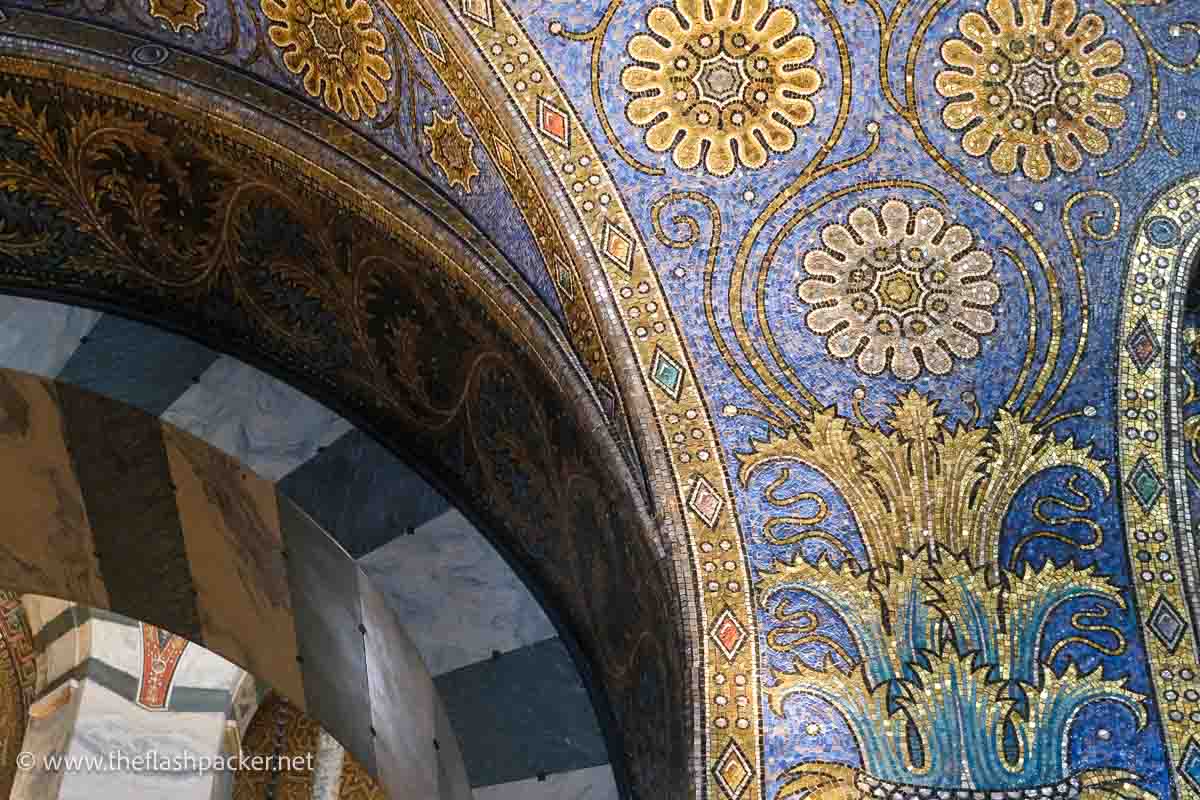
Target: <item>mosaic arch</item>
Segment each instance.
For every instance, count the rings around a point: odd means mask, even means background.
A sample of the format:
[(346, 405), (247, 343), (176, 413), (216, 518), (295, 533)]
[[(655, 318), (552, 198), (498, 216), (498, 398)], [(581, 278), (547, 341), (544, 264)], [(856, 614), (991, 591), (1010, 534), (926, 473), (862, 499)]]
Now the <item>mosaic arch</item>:
[[(688, 720), (683, 626), (672, 572), (641, 492), (592, 388), (531, 300), (501, 271), (480, 260), (477, 249), (396, 187), (378, 186), (378, 177), (278, 119), (229, 104), (201, 88), (210, 75), (164, 96), (162, 75), (128, 69), (143, 45), (103, 32), (34, 14), (10, 12), (5, 23), (12, 48), (3, 60), (5, 117), (12, 135), (4, 164), (13, 236), (4, 243), (4, 288), (20, 293), (52, 294), (172, 326), (281, 374), (402, 454), (420, 452), (419, 466), (530, 578), (563, 630), (579, 648), (578, 660), (607, 719), (614, 759), (641, 793), (669, 793), (686, 782), (684, 720)], [(370, 750), (369, 740), (353, 746), (369, 716), (353, 712), (342, 730), (321, 713), (312, 713), (356, 755)], [(33, 31), (44, 24), (79, 35), (93, 52), (46, 47)], [(173, 632), (189, 635), (188, 621), (120, 609)], [(393, 793), (404, 782), (388, 778), (388, 760), (360, 758)], [(119, 61), (94, 52), (115, 47)], [(223, 75), (228, 90), (238, 76)]]
[[(452, 200), (560, 322), (615, 430), (643, 467), (661, 523), (661, 569), (673, 572), (688, 642), (663, 648), (698, 675), (693, 716), (677, 718), (696, 796), (734, 800), (804, 796), (1195, 796), (1200, 793), (1194, 548), (1189, 538), (1196, 488), (1195, 305), (1187, 286), (1198, 143), (1195, 110), (1200, 24), (1188, 2), (1166, 0), (612, 0), (566, 5), (536, 0), (457, 0), (442, 7), (400, 2), (112, 3), (54, 5), (54, 13), (135, 31), (155, 43), (125, 53), (158, 75), (202, 72), (194, 54), (233, 65), (307, 104), (295, 117), (313, 125), (338, 119)], [(69, 35), (65, 19), (12, 11), (6, 24), (23, 36)], [(633, 781), (641, 796), (684, 796), (674, 776), (662, 784)], [(101, 51), (107, 32), (76, 34)]]

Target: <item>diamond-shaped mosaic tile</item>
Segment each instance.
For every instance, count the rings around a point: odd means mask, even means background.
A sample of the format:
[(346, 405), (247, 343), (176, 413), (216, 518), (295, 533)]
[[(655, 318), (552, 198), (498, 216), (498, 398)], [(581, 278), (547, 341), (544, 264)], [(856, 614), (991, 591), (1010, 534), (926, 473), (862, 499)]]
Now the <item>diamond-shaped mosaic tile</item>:
[(632, 259), (634, 248), (634, 241), (616, 226), (606, 221), (602, 239), (602, 250), (605, 255), (627, 272), (631, 271)]
[(493, 145), (498, 166), (505, 172), (514, 177), (517, 175), (517, 169), (516, 156), (513, 148), (497, 136), (493, 136)]
[(433, 58), (442, 64), (446, 63), (445, 52), (440, 38), (436, 32), (418, 20), (417, 19), (416, 25), (424, 50)]
[(1128, 476), (1126, 482), (1141, 506), (1143, 511), (1148, 513), (1162, 494), (1164, 487), (1161, 479), (1147, 457), (1143, 455)]
[(651, 367), (651, 378), (653, 382), (669, 395), (674, 400), (678, 401), (683, 379), (683, 370), (680, 364), (660, 348), (656, 348)]
[(596, 391), (601, 404), (602, 409), (610, 421), (615, 418), (617, 409), (616, 398), (612, 390), (603, 383), (596, 383)]
[(698, 475), (694, 481), (688, 499), (688, 505), (710, 528), (714, 526), (720, 514), (724, 502), (720, 495), (702, 475)]
[(737, 800), (750, 783), (753, 776), (752, 768), (735, 741), (731, 739), (714, 765), (713, 771), (719, 785), (730, 800)]
[(490, 28), (494, 28), (494, 14), (491, 0), (462, 0), (461, 7), (463, 14), (467, 17), (477, 22)]
[(1193, 736), (1186, 747), (1178, 767), (1180, 772), (1189, 782), (1193, 790), (1200, 793), (1200, 742)]
[(556, 283), (565, 296), (573, 301), (576, 297), (576, 283), (574, 274), (569, 265), (562, 259), (555, 255), (554, 260), (555, 273), (554, 276)]
[(1145, 316), (1143, 316), (1136, 325), (1126, 341), (1126, 347), (1132, 361), (1139, 371), (1145, 371), (1161, 353), (1161, 347)]
[(564, 147), (570, 147), (570, 120), (566, 113), (543, 97), (539, 97), (537, 110), (539, 131), (556, 143)]
[(710, 631), (710, 636), (716, 643), (723, 654), (729, 661), (733, 661), (747, 637), (746, 629), (737, 619), (730, 609), (726, 608), (717, 618)]
[(1185, 621), (1166, 597), (1160, 596), (1153, 609), (1147, 622), (1149, 628), (1168, 649), (1173, 652), (1183, 637), (1185, 630)]

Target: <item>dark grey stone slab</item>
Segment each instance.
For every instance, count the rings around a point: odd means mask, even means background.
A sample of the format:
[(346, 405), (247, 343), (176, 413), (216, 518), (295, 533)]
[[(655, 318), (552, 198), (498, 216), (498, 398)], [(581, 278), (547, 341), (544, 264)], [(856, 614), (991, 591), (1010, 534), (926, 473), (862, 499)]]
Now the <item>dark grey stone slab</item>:
[(563, 772), (606, 764), (610, 760), (589, 697), (564, 644), (556, 638), (515, 650), (437, 677), (435, 683), (460, 744), (472, 787), (517, 781), (543, 774)]
[(280, 480), (280, 489), (335, 537), (350, 554), (357, 558), (436, 517), (449, 508), (447, 501), (406, 465), (359, 430), (352, 430)]
[(155, 417), (92, 392), (60, 383), (55, 387), (64, 423), (65, 437), (92, 531), (96, 557), (109, 599), (110, 610), (157, 626), (201, 644), (203, 640), (194, 584), (161, 425)]
[(362, 637), (365, 642), (376, 762), (380, 771), (379, 777), (384, 786), (405, 786), (409, 798), (439, 798), (448, 796), (439, 791), (438, 752), (434, 744), (437, 734), (435, 686), (415, 647), (403, 630), (383, 595), (374, 588), (365, 574), (360, 572), (360, 596), (364, 625)]
[(64, 366), (58, 379), (107, 396), (157, 416), (163, 413), (218, 357), (217, 353), (191, 340), (153, 327), (112, 315), (104, 315), (90, 330)]
[(360, 632), (361, 618), (357, 567), (345, 552), (309, 517), (286, 498), (279, 496), (279, 511), (283, 540), (287, 555), (287, 566), (307, 713), (315, 719), (371, 772), (376, 768), (371, 732), (371, 707), (368, 692), (366, 657), (363, 638)]

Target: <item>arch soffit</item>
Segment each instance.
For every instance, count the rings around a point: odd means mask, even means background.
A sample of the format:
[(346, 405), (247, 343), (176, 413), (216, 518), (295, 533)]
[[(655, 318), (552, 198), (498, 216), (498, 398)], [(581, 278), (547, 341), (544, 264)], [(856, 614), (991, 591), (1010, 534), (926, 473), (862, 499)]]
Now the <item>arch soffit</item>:
[(148, 622), (196, 642), (259, 676), (321, 722), (397, 796), (410, 784), (438, 790), (431, 762), (436, 700), (431, 679), (384, 599), (337, 543), (264, 480), (203, 442), (136, 409), (66, 384), (4, 369), (0, 373), (4, 428), (0, 445), (0, 465), (11, 488), (3, 511), (4, 537), (0, 582), (14, 591), (63, 598)]
[[(514, 790), (513, 783), (547, 774), (556, 778), (525, 790), (551, 794), (561, 781), (588, 784), (604, 796), (610, 796), (624, 764), (610, 765), (608, 752), (620, 754), (611, 719), (602, 688), (579, 673), (571, 661), (578, 643), (555, 637), (555, 628), (523, 581), (463, 516), (401, 462), (345, 420), (295, 390), (240, 361), (159, 329), (77, 307), (10, 296), (0, 298), (0, 365), (86, 389), (140, 409), (202, 439), (276, 485), (276, 489), (338, 541), (388, 599), (430, 671), (448, 715), (444, 722), (458, 737), (471, 785), (494, 791)], [(552, 712), (535, 732), (513, 721)], [(55, 646), (58, 663), (76, 648)], [(47, 630), (61, 631), (66, 620), (61, 615)], [(64, 604), (44, 597), (52, 610)]]

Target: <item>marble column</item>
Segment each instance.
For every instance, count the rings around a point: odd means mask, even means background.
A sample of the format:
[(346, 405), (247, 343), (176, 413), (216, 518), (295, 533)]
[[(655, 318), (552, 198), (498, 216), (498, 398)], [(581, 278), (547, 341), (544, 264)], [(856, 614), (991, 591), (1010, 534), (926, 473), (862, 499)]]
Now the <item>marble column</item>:
[[(24, 600), (38, 650), (38, 701), (33, 705), (24, 741), (32, 766), (18, 773), (11, 800), (93, 800), (98, 797), (125, 797), (153, 800), (227, 800), (233, 796), (229, 775), (199, 766), (215, 757), (237, 754), (241, 732), (254, 710), (255, 692), (243, 670), (204, 649), (165, 632), (110, 614), (47, 598), (29, 596)], [(75, 760), (76, 765), (47, 763), (47, 757)]]

